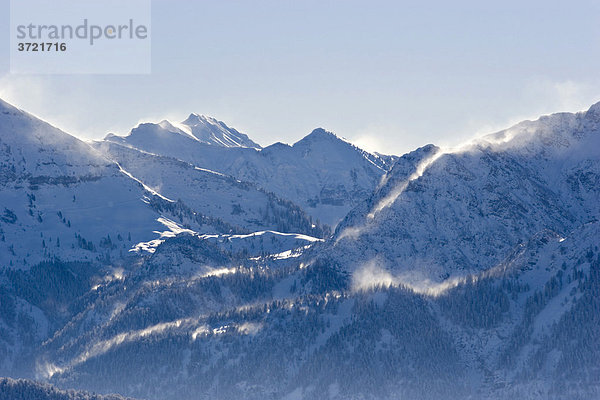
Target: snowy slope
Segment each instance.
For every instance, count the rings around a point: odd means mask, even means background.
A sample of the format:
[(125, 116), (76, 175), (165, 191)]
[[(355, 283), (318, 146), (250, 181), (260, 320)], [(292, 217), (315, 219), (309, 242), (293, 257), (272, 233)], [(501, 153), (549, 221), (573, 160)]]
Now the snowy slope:
[(600, 308), (595, 295), (600, 287), (600, 259), (597, 251), (592, 250), (600, 232), (598, 221), (581, 226), (563, 237), (551, 231), (540, 232), (528, 241), (516, 247), (505, 260), (485, 273), (469, 278), (446, 290), (435, 300), (445, 326), (455, 339), (462, 356), (471, 367), (485, 372), (485, 383), (481, 390), (483, 398), (495, 399), (524, 398), (596, 398), (600, 392), (600, 372), (597, 366), (598, 349), (593, 343), (600, 338), (597, 328)]
[[(102, 238), (112, 235), (116, 242), (118, 236), (131, 239), (118, 244), (126, 253), (135, 241), (149, 240), (156, 236), (152, 231), (161, 228), (156, 219), (160, 216), (143, 202), (143, 196), (153, 196), (137, 182), (122, 173), (117, 165), (110, 161), (81, 141), (5, 103), (0, 103), (1, 109), (0, 119), (1, 177), (0, 207), (3, 214), (0, 224), (2, 235), (0, 262), (5, 266), (24, 267), (56, 255), (64, 259), (78, 259), (95, 258), (95, 253), (81, 248), (83, 243), (76, 235), (98, 247)], [(132, 226), (124, 222), (125, 217), (139, 220), (141, 224)]]
[(282, 200), (250, 183), (240, 181), (227, 175), (196, 167), (191, 164), (169, 157), (155, 155), (110, 142), (96, 142), (93, 146), (118, 162), (121, 167), (157, 192), (169, 198), (180, 200), (195, 210), (251, 232), (268, 229), (303, 233), (320, 236), (324, 234), (302, 210), (291, 202)]
[(365, 199), (377, 185), (382, 175), (390, 168), (394, 157), (381, 157), (364, 151), (322, 129), (318, 129), (292, 146), (280, 143), (274, 144), (263, 149), (216, 146), (197, 141), (189, 135), (165, 121), (158, 124), (142, 124), (125, 137), (110, 135), (105, 138), (106, 141), (127, 145), (148, 152), (179, 159), (199, 167), (232, 176), (240, 180), (253, 183), (264, 189), (299, 205), (311, 216), (330, 226), (336, 225), (350, 209)]
[(344, 262), (349, 270), (360, 269), (372, 262), (408, 284), (426, 284), (489, 269), (503, 259), (513, 247), (546, 228), (564, 235), (586, 222), (597, 219), (600, 214), (600, 162), (598, 150), (600, 146), (600, 116), (595, 105), (587, 112), (576, 114), (556, 114), (531, 122), (526, 122), (458, 149), (445, 151), (432, 148), (412, 169), (407, 170), (399, 164), (384, 179), (384, 185), (377, 190), (367, 205), (350, 214), (338, 229), (327, 253)]

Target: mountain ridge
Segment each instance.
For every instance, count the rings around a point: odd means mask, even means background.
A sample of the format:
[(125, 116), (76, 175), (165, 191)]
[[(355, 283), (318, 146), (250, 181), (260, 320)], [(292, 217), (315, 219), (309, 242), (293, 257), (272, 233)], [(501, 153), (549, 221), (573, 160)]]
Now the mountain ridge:
[[(600, 148), (600, 126), (594, 114), (584, 112), (576, 114), (557, 114), (532, 121), (518, 124), (511, 128), (483, 138), (458, 150), (446, 151), (441, 150), (424, 162), (422, 169), (409, 176), (401, 170), (397, 179), (394, 170), (384, 178), (385, 183), (370, 201), (371, 209), (362, 211), (362, 216), (341, 223), (347, 230), (337, 232), (332, 247), (340, 246), (339, 254), (356, 254), (355, 260), (365, 263), (369, 261), (366, 254), (377, 255), (387, 267), (403, 274), (423, 275), (422, 279), (438, 281), (446, 279), (446, 273), (472, 272), (488, 268), (500, 259), (504, 251), (546, 227), (564, 233), (600, 214), (597, 183), (600, 172), (600, 166), (595, 148)], [(388, 239), (387, 244), (373, 247), (369, 243)], [(578, 196), (573, 196), (573, 190), (578, 190)], [(459, 247), (449, 243), (463, 243)], [(424, 250), (433, 245), (433, 250)]]
[[(598, 365), (600, 333), (600, 252), (597, 239), (600, 233), (600, 105), (593, 105), (587, 112), (555, 114), (524, 122), (453, 150), (426, 145), (393, 160), (392, 166), (321, 129), (299, 145), (273, 145), (261, 150), (204, 144), (176, 132), (162, 132), (169, 138), (181, 139), (182, 148), (159, 146), (143, 150), (109, 140), (93, 144), (117, 178), (100, 175), (99, 181), (111, 183), (96, 189), (84, 201), (106, 203), (116, 187), (132, 202), (112, 204), (122, 211), (116, 216), (95, 208), (85, 210), (89, 220), (76, 221), (65, 204), (78, 204), (93, 182), (40, 182), (36, 188), (7, 185), (0, 193), (0, 205), (10, 209), (0, 216), (6, 252), (12, 244), (20, 256), (30, 248), (58, 255), (69, 254), (71, 242), (85, 257), (64, 261), (57, 257), (27, 266), (0, 264), (0, 371), (7, 374), (34, 377), (57, 385), (159, 400), (210, 398), (233, 399), (438, 399), (451, 393), (455, 399), (498, 400), (521, 398), (562, 400), (600, 397), (600, 369)], [(269, 229), (252, 230), (281, 218), (285, 226), (308, 227), (301, 211), (326, 204), (346, 212), (331, 237), (320, 238)], [(293, 200), (297, 208), (280, 203), (267, 214), (239, 199), (264, 196), (267, 182)], [(72, 227), (104, 226), (92, 246), (73, 235), (62, 218), (73, 220)], [(62, 171), (60, 161), (68, 158), (59, 145), (53, 163), (38, 165), (35, 151), (31, 169)], [(129, 241), (125, 231), (116, 236), (120, 219), (135, 227), (134, 221), (146, 221)], [(0, 146), (0, 155), (6, 154), (6, 176), (20, 160)], [(23, 228), (34, 244), (17, 248)], [(244, 212), (260, 219), (243, 228)], [(121, 259), (120, 249), (135, 249)], [(65, 233), (57, 247), (56, 231)], [(222, 193), (208, 203), (211, 193)], [(55, 218), (60, 229), (48, 224)]]
[[(295, 202), (316, 220), (333, 227), (354, 206), (367, 197), (369, 193), (378, 183), (381, 177), (388, 170), (395, 159), (391, 157), (382, 157), (367, 152), (323, 129), (317, 129), (291, 146), (283, 143), (271, 145), (263, 148), (225, 147), (194, 141), (188, 135), (170, 128), (164, 129), (155, 124), (136, 127), (128, 137), (108, 136), (104, 140), (134, 148), (138, 150), (182, 160), (195, 166), (228, 175), (240, 180), (253, 183), (265, 190), (285, 199)], [(152, 136), (152, 140), (143, 139), (144, 131)]]

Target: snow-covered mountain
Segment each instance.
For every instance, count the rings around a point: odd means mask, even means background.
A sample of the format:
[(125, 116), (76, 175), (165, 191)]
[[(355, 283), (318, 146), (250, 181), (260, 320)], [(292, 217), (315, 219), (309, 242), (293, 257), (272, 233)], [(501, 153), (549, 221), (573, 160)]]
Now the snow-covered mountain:
[[(121, 276), (123, 268), (131, 268), (132, 260), (152, 254), (160, 243), (183, 232), (217, 235), (239, 235), (267, 229), (306, 234), (322, 237), (325, 233), (320, 226), (314, 224), (299, 207), (253, 186), (213, 172), (200, 170), (175, 160), (159, 160), (155, 157), (137, 153), (125, 164), (152, 185), (153, 189), (119, 165), (87, 144), (0, 100), (0, 297), (5, 314), (0, 315), (0, 371), (18, 371), (22, 366), (13, 363), (26, 362), (26, 354), (74, 315), (86, 302), (75, 305), (71, 303), (99, 283)], [(269, 248), (280, 252), (292, 250), (288, 242), (274, 241)], [(250, 240), (238, 240), (237, 252), (255, 247)], [(160, 173), (144, 174), (144, 167)]]
[(349, 214), (339, 226), (327, 255), (348, 259), (347, 268), (353, 270), (374, 263), (406, 284), (418, 284), (422, 282), (442, 282), (450, 278), (487, 270), (502, 261), (510, 250), (546, 228), (564, 236), (586, 223), (597, 219), (600, 214), (600, 115), (597, 104), (586, 112), (575, 114), (556, 114), (525, 122), (457, 149), (447, 151), (428, 146), (402, 157), (367, 203)]
[[(456, 399), (587, 399), (600, 397), (599, 347), (600, 335), (600, 152), (600, 103), (581, 113), (552, 115), (524, 123), (453, 150), (427, 145), (397, 159), (391, 169), (380, 164), (384, 160), (365, 153), (321, 129), (292, 146), (277, 144), (261, 150), (199, 143), (180, 147), (170, 136), (134, 145), (116, 137), (83, 149), (100, 158), (68, 165), (88, 165), (100, 178), (133, 183), (142, 208), (161, 228), (125, 243), (130, 257), (99, 257), (104, 253), (85, 250), (96, 259), (64, 261), (53, 258), (27, 266), (2, 266), (0, 277), (0, 371), (11, 376), (32, 376), (65, 387), (151, 399), (437, 399), (450, 395)], [(249, 215), (260, 215), (255, 204), (265, 204), (269, 191), (298, 205), (277, 203), (281, 214), (310, 206), (304, 196), (336, 178), (343, 182), (327, 199), (349, 190), (348, 182), (372, 188), (325, 240), (310, 235), (266, 229), (247, 231), (274, 223), (267, 218), (253, 223), (229, 211), (238, 194), (254, 200), (249, 205), (240, 204)], [(18, 225), (8, 212), (0, 227), (8, 229), (7, 246), (15, 244), (17, 230), (32, 237), (40, 233), (38, 225)], [(10, 178), (0, 194), (29, 190), (25, 175), (17, 185)], [(57, 196), (87, 183), (78, 181), (47, 192)], [(277, 189), (285, 177), (299, 189), (266, 190), (261, 181)], [(67, 159), (71, 150), (58, 146), (52, 160)], [(16, 216), (18, 208), (8, 195), (1, 199)], [(8, 174), (21, 157), (16, 156), (3, 163)], [(292, 220), (295, 227), (306, 226), (304, 217)], [(38, 194), (51, 187), (47, 182), (36, 189)], [(11, 149), (25, 146), (14, 138)], [(120, 187), (113, 182), (105, 191)], [(351, 204), (345, 201), (336, 212)]]
[[(263, 149), (244, 147), (225, 147), (208, 144), (164, 121), (158, 124), (141, 124), (125, 137), (110, 135), (104, 141), (131, 147), (141, 151), (177, 159), (201, 168), (232, 176), (242, 181), (252, 183), (265, 190), (299, 205), (316, 220), (334, 227), (349, 210), (367, 198), (390, 167), (395, 157), (370, 154), (322, 129), (317, 129), (292, 146), (281, 143), (274, 144)], [(117, 154), (112, 154), (115, 160), (120, 161)], [(193, 114), (187, 121), (194, 120)]]
[[(133, 129), (127, 137), (127, 143), (142, 148), (150, 142), (166, 144), (165, 139), (177, 143), (200, 143), (223, 147), (232, 147), (260, 149), (261, 146), (249, 139), (247, 135), (227, 126), (226, 124), (211, 117), (193, 113), (184, 121), (175, 125), (165, 120), (157, 124), (149, 123), (144, 123)], [(123, 140), (120, 137), (113, 134), (108, 134), (106, 139), (117, 141)]]
[[(4, 265), (22, 269), (58, 255), (62, 260), (94, 260), (99, 254), (106, 255), (128, 251), (134, 243), (151, 240), (159, 236), (152, 231), (165, 230), (165, 226), (157, 221), (161, 215), (149, 205), (151, 199), (155, 197), (157, 202), (166, 201), (128, 175), (115, 163), (109, 160), (85, 143), (4, 102), (0, 102), (0, 180), (1, 184), (0, 199), (1, 212), (0, 227), (2, 238), (0, 245), (0, 261)], [(129, 223), (130, 218), (140, 222), (133, 225)]]
[[(230, 225), (216, 217), (208, 217), (192, 210), (183, 203), (171, 200), (144, 185), (130, 174), (85, 143), (0, 100), (0, 295), (3, 311), (0, 317), (0, 371), (20, 371), (34, 347), (68, 320), (85, 303), (73, 304), (75, 300), (86, 293), (96, 282), (113, 279), (131, 256), (149, 254), (163, 240), (185, 230), (225, 234), (249, 232), (244, 229)], [(310, 229), (310, 223), (299, 218)]]
[[(112, 159), (117, 160), (122, 168), (149, 187), (167, 197), (182, 201), (196, 211), (213, 218), (217, 218), (233, 226), (244, 229), (247, 233), (263, 230), (302, 233), (319, 237), (326, 236), (330, 232), (317, 224), (298, 206), (291, 201), (282, 199), (252, 183), (240, 181), (228, 175), (197, 167), (192, 164), (170, 157), (156, 155), (106, 141), (94, 143), (94, 147)], [(211, 231), (202, 231), (202, 233), (216, 233)]]
[(222, 122), (211, 117), (193, 113), (185, 120), (181, 124), (189, 128), (190, 133), (197, 139), (202, 142), (209, 144), (218, 145), (225, 147), (244, 147), (261, 149), (261, 146), (249, 139), (248, 136), (234, 129), (229, 127)]

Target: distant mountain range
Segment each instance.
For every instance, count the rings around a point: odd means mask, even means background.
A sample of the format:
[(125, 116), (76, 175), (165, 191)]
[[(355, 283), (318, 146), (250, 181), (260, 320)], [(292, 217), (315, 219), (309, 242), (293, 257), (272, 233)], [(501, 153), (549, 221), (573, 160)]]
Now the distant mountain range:
[[(196, 167), (224, 174), (245, 182), (250, 182), (284, 199), (292, 201), (300, 206), (316, 220), (333, 227), (355, 206), (368, 197), (396, 159), (392, 156), (382, 156), (368, 153), (322, 129), (316, 129), (310, 134), (291, 146), (281, 143), (277, 143), (262, 149), (244, 135), (220, 122), (217, 129), (205, 122), (216, 120), (192, 114), (178, 129), (167, 121), (156, 124), (144, 123), (133, 129), (129, 135), (124, 137), (109, 135), (101, 142), (95, 145), (102, 147), (111, 158), (118, 162), (129, 160), (141, 154), (147, 159), (148, 154), (186, 162)], [(240, 145), (234, 145), (223, 138), (239, 138)], [(218, 140), (200, 140), (208, 136), (222, 138)], [(125, 152), (116, 145), (136, 151)], [(197, 132), (206, 132), (201, 135)]]
[[(103, 140), (87, 144), (6, 103), (0, 101), (0, 375), (33, 378), (62, 387), (152, 399), (436, 399), (450, 396), (457, 399), (587, 399), (600, 397), (600, 249), (600, 102), (585, 112), (555, 114), (528, 121), (452, 150), (427, 145), (399, 157), (370, 154), (320, 128), (291, 146), (279, 143), (263, 148), (238, 131), (213, 118), (192, 114), (184, 123), (143, 123), (123, 137), (109, 135)], [(0, 380), (0, 397), (26, 392), (44, 399), (86, 398), (29, 381)]]

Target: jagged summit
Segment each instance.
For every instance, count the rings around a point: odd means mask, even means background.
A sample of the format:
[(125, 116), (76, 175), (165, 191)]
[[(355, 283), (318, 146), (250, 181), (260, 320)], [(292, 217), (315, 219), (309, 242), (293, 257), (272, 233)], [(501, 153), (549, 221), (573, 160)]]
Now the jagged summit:
[(198, 140), (205, 143), (226, 147), (236, 147), (261, 148), (261, 146), (252, 140), (246, 135), (233, 128), (229, 127), (223, 122), (212, 117), (194, 113), (192, 113), (181, 124), (190, 129), (190, 134)]
[(201, 114), (195, 113), (191, 113), (186, 120), (182, 121), (182, 124), (189, 125), (193, 125), (202, 122), (207, 122), (215, 124), (221, 122), (212, 117)]
[(145, 122), (132, 129), (128, 136), (120, 136), (110, 133), (103, 139), (105, 140), (140, 148), (148, 147), (179, 146), (189, 147), (192, 141), (214, 146), (230, 148), (246, 148), (261, 149), (260, 145), (253, 141), (246, 135), (218, 120), (208, 116), (192, 113), (183, 122), (176, 124), (166, 120), (156, 123)]

